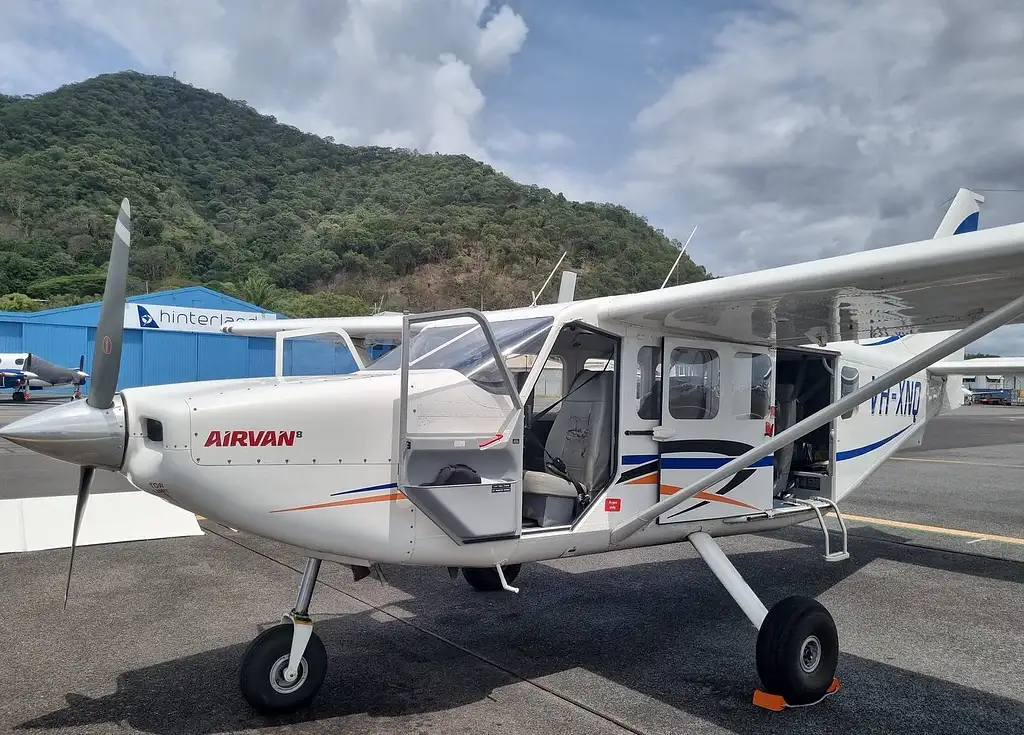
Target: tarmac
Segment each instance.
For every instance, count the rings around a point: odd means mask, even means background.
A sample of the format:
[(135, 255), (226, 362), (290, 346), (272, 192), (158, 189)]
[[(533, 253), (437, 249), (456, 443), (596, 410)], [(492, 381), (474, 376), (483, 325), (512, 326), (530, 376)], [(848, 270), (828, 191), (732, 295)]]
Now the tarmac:
[[(304, 559), (287, 547), (203, 521), (204, 536), (84, 547), (77, 551), (70, 604), (62, 611), (68, 549), (0, 555), (0, 648), (8, 663), (5, 697), (0, 698), (0, 732), (23, 733), (559, 733), (905, 733), (1024, 733), (1024, 476), (1024, 407), (969, 406), (929, 426), (922, 447), (891, 458), (844, 506), (850, 533), (850, 560), (824, 564), (821, 534), (811, 524), (770, 534), (723, 539), (721, 546), (768, 606), (790, 594), (812, 595), (828, 607), (839, 628), (841, 690), (818, 705), (775, 713), (753, 707), (755, 630), (687, 543), (527, 565), (516, 581), (522, 592), (480, 594), (442, 569), (384, 568), (384, 584), (370, 577), (354, 583), (348, 569), (325, 563), (313, 601), (312, 617), (329, 654), (328, 678), (310, 710), (270, 720), (250, 711), (238, 691), (238, 667), (250, 639), (292, 607)], [(0, 443), (0, 498), (75, 493), (76, 469)], [(126, 490), (128, 485), (109, 473), (97, 473), (96, 491)], [(0, 402), (0, 425), (32, 409)], [(829, 517), (833, 543), (839, 539), (835, 519)]]

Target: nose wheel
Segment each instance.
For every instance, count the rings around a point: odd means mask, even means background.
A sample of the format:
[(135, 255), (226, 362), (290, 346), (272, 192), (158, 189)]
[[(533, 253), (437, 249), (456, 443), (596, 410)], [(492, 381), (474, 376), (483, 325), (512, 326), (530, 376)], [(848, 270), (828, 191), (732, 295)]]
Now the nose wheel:
[(295, 711), (309, 704), (317, 694), (325, 679), (327, 667), (327, 656), (323, 643), (313, 630), (312, 621), (307, 614), (321, 563), (321, 559), (309, 558), (303, 575), (295, 607), (280, 624), (264, 631), (252, 641), (242, 661), (240, 677), (240, 687), (245, 700), (258, 712), (265, 715), (278, 715)]
[(325, 678), (327, 667), (326, 651), (322, 642), (312, 630), (294, 673), (288, 670), (293, 637), (293, 624), (286, 623), (277, 625), (264, 631), (251, 643), (242, 663), (240, 684), (243, 696), (254, 709), (264, 715), (282, 714), (295, 711), (309, 704), (318, 692)]

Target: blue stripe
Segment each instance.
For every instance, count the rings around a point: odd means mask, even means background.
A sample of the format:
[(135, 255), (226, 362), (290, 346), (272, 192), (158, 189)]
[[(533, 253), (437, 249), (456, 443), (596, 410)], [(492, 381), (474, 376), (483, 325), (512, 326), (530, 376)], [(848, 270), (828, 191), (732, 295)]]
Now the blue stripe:
[[(662, 457), (661, 464), (661, 469), (683, 469), (712, 470), (717, 469), (734, 460), (736, 457)], [(751, 464), (749, 468), (769, 467), (773, 465), (773, 456), (769, 455)]]
[(912, 427), (908, 426), (903, 429), (883, 439), (868, 445), (854, 449), (838, 452), (836, 456), (837, 461), (842, 461), (855, 458), (861, 456), (877, 449), (895, 439)]
[(622, 458), (622, 465), (641, 465), (658, 459), (660, 455), (624, 455)]
[(342, 495), (388, 489), (397, 488), (397, 483), (388, 483), (379, 485), (343, 491), (331, 494), (332, 497)]
[(979, 216), (980, 212), (974, 212), (966, 217), (960, 224), (955, 231), (953, 235), (958, 234), (977, 231), (979, 223)]
[(876, 342), (866, 343), (865, 346), (877, 346), (891, 343), (897, 341), (901, 338), (901, 335), (894, 335)]
[[(676, 457), (661, 457), (661, 469), (717, 469), (736, 457), (712, 457), (708, 458)], [(654, 461), (659, 459), (659, 455), (625, 455), (622, 459), (622, 465), (639, 465)], [(773, 456), (770, 455), (752, 464), (751, 467), (764, 467), (773, 465)]]

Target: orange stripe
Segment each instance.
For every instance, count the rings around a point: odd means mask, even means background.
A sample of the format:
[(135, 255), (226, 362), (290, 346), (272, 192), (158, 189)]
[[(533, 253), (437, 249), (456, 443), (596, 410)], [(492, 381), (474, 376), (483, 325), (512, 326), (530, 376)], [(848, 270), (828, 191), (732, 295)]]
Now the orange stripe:
[(730, 497), (709, 493), (705, 491), (699, 491), (694, 497), (703, 500), (725, 503), (755, 510), (761, 510), (757, 507)]
[(403, 499), (405, 495), (399, 492), (395, 492), (388, 495), (380, 496), (358, 498), (335, 501), (324, 503), (288, 508), (270, 511), (272, 513), (286, 512), (302, 510), (317, 509), (342, 506)]
[(628, 481), (623, 484), (635, 485), (642, 485), (657, 484), (658, 472), (654, 472)]
[[(693, 496), (696, 499), (713, 502), (718, 502), (748, 508), (755, 510), (761, 510), (755, 506), (749, 504), (729, 497), (715, 494), (702, 490)], [(666, 485), (660, 485), (660, 495), (672, 495), (681, 490), (681, 487)]]

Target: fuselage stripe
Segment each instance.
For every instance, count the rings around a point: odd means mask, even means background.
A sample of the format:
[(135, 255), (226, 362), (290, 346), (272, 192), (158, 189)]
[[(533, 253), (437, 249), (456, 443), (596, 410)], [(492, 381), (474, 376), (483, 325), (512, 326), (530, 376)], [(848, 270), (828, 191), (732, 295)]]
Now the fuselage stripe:
[(397, 483), (387, 483), (378, 485), (331, 493), (331, 497), (379, 490), (397, 488)]

